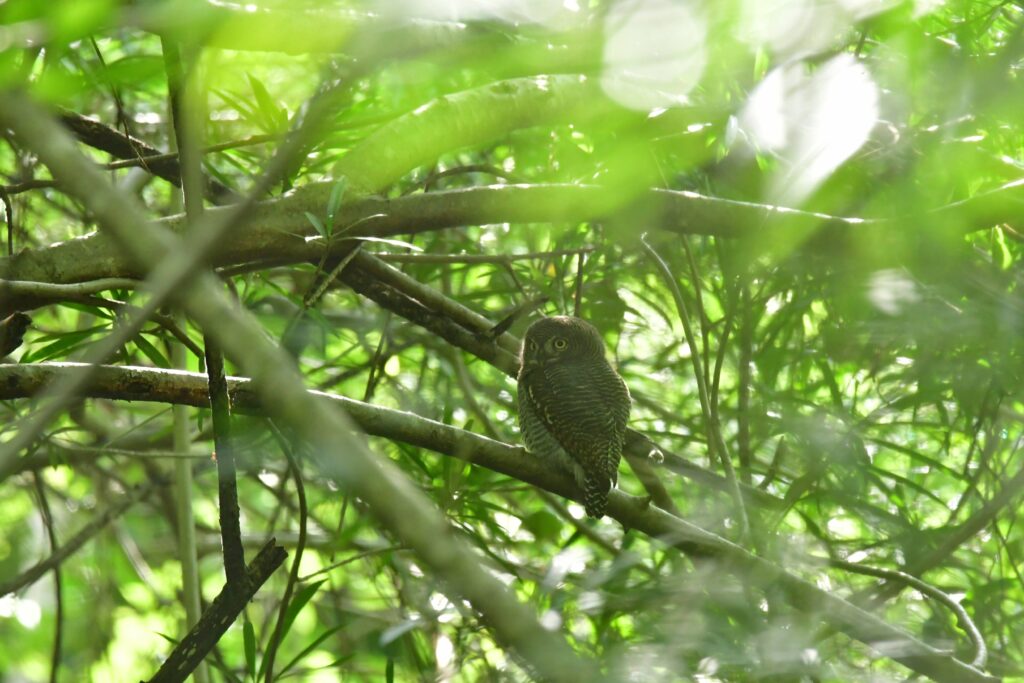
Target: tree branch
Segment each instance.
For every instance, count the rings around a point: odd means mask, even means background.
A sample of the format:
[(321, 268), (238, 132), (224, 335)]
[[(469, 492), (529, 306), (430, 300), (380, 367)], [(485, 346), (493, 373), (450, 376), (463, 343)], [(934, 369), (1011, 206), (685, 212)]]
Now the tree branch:
[(269, 539), (245, 570), (244, 579), (237, 582), (228, 581), (197, 623), (174, 649), (151, 679), (149, 683), (179, 683), (185, 681), (188, 677), (216, 644), (257, 592), (284, 561), (287, 556), (286, 550), (276, 544), (275, 539)]
[[(756, 581), (761, 587), (780, 587), (790, 605), (936, 681), (954, 683), (993, 682), (997, 680), (908, 634), (873, 615), (718, 536), (647, 504), (643, 500), (613, 489), (609, 501), (609, 515), (631, 529), (689, 553), (721, 558), (724, 571), (744, 570), (744, 579)], [(369, 434), (393, 439), (479, 465), (571, 499), (579, 492), (570, 478), (547, 468), (534, 458), (525, 457), (525, 450), (402, 411), (383, 408), (321, 392), (310, 391), (306, 394), (338, 406)], [(116, 399), (181, 403), (199, 407), (208, 407), (204, 374), (136, 367), (101, 366), (88, 390), (90, 396)], [(57, 363), (32, 365), (0, 365), (0, 400), (26, 396), (75, 364)], [(227, 380), (233, 405), (241, 412), (262, 414), (262, 400), (252, 380), (231, 377)], [(329, 469), (346, 469), (348, 456)]]
[[(154, 175), (180, 187), (180, 171), (178, 157), (164, 155), (157, 149), (152, 147), (143, 141), (120, 132), (104, 124), (71, 111), (63, 110), (60, 115), (61, 121), (81, 142), (110, 154), (118, 159), (137, 160), (142, 167)], [(238, 197), (235, 192), (218, 181), (208, 178), (203, 178), (203, 189), (205, 196), (211, 201), (217, 204), (224, 204), (237, 201)], [(145, 157), (158, 157), (149, 161)]]
[[(341, 206), (336, 220), (339, 226), (359, 225), (346, 236), (394, 237), (470, 225), (517, 223), (599, 221), (614, 212), (630, 210), (610, 204), (609, 191), (601, 186), (557, 185), (486, 186), (390, 198), (364, 197)], [(828, 252), (841, 253), (844, 242), (854, 236), (883, 243), (894, 234), (905, 235), (926, 218), (914, 216), (868, 220), (845, 218), (704, 196), (690, 192), (650, 190), (634, 198), (658, 229), (684, 234), (700, 234), (741, 239), (781, 231), (817, 232), (822, 240), (831, 244)], [(213, 257), (214, 266), (225, 267), (272, 260), (275, 265), (305, 262), (322, 257), (323, 246), (304, 213), (323, 214), (334, 183), (307, 184), (287, 196), (255, 204), (246, 225), (233, 233), (233, 239), (222, 243)], [(104, 233), (93, 234), (0, 259), (0, 277), (10, 280), (66, 284), (112, 277), (139, 277), (141, 273)], [(930, 212), (926, 220), (958, 223), (964, 232), (985, 229), (997, 223), (1015, 220), (1016, 205), (1024, 199), (1024, 183), (1018, 183)], [(0, 315), (40, 305), (8, 294), (0, 280)], [(185, 218), (179, 215), (162, 219), (160, 223), (175, 232), (184, 232)], [(340, 256), (348, 247), (340, 240), (329, 246), (332, 256)], [(206, 212), (211, 219), (233, 207), (217, 207)]]
[[(361, 438), (352, 435), (352, 422), (342, 413), (309, 395), (288, 356), (268, 340), (258, 322), (227, 297), (220, 282), (210, 272), (201, 272), (182, 280), (174, 292), (175, 300), (224, 350), (225, 354), (252, 378), (265, 408), (310, 443), (315, 463), (338, 485), (363, 499), (380, 524), (416, 551), (419, 558), (452, 592), (469, 600), (503, 645), (524, 659), (537, 675), (554, 681), (599, 680), (603, 677), (594, 662), (577, 656), (565, 640), (541, 626), (531, 607), (524, 605), (490, 573), (429, 500), (392, 462), (376, 457)], [(35, 151), (59, 181), (90, 210), (106, 232), (145, 271), (155, 270), (153, 278), (163, 284), (172, 278), (163, 260), (191, 248), (165, 229), (149, 222), (140, 207), (109, 185), (50, 119), (23, 95), (0, 94), (0, 123), (9, 127)], [(343, 451), (346, 458), (329, 457)], [(0, 453), (11, 451), (10, 441)], [(196, 240), (211, 237), (200, 233)]]

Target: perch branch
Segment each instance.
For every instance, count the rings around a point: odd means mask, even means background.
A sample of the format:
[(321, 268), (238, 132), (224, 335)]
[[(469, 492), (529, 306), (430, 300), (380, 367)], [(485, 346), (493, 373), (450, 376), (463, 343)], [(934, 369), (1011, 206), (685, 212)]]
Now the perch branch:
[[(615, 489), (609, 498), (609, 515), (627, 527), (687, 552), (724, 559), (723, 567), (743, 569), (745, 578), (757, 580), (758, 585), (780, 587), (791, 606), (866, 644), (922, 674), (944, 683), (995, 683), (997, 679), (920, 640), (843, 599), (804, 580), (726, 540)], [(309, 390), (307, 395), (337, 406), (368, 434), (385, 437), (479, 465), (571, 499), (578, 492), (570, 477), (554, 472), (523, 454), (525, 450), (402, 411), (374, 406), (339, 396)], [(89, 396), (118, 399), (169, 402), (208, 407), (203, 374), (149, 368), (101, 366), (89, 389)], [(26, 396), (75, 364), (49, 363), (34, 365), (0, 365), (0, 400)], [(233, 404), (240, 413), (264, 414), (263, 400), (253, 380), (228, 377), (228, 385)], [(350, 453), (331, 455), (338, 461), (330, 470), (348, 467)]]

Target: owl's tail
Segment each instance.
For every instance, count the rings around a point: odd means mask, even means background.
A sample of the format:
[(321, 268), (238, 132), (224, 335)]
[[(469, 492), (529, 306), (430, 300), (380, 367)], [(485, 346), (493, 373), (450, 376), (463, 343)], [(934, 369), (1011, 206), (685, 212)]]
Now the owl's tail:
[(583, 502), (587, 516), (594, 518), (599, 518), (604, 516), (607, 506), (609, 493), (612, 483), (607, 477), (599, 476), (586, 476), (583, 483)]

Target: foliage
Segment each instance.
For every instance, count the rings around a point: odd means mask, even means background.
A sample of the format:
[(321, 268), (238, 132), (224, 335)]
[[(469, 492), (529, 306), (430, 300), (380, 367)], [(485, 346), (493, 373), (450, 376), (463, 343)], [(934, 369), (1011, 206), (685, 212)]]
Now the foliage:
[[(0, 5), (0, 86), (7, 103), (25, 93), (60, 119), (114, 186), (154, 219), (182, 214), (181, 166), (164, 173), (149, 153), (203, 147), (201, 184), (184, 185), (215, 217), (252, 191), (260, 202), (207, 258), (246, 315), (292, 355), (307, 387), (517, 444), (515, 385), (500, 337), (459, 317), (458, 305), (498, 323), (513, 314), (516, 337), (537, 314), (579, 314), (599, 326), (634, 399), (630, 426), (656, 443), (665, 461), (651, 463), (681, 516), (967, 663), (976, 658), (965, 623), (923, 586), (909, 588), (894, 572), (917, 577), (964, 608), (990, 650), (983, 671), (1024, 677), (1019, 462), (1022, 305), (1018, 291), (1024, 92), (1019, 86), (1024, 12), (1018, 3), (953, 0), (947, 3), (602, 1), (583, 3), (474, 3), (264, 2), (249, 8), (192, 1), (55, 3), (38, 0)], [(115, 390), (93, 391), (52, 419), (8, 462), (0, 450), (0, 586), (14, 580), (142, 485), (147, 492), (44, 577), (0, 598), (0, 671), (20, 680), (147, 680), (186, 632), (182, 559), (195, 552), (204, 606), (224, 585), (211, 410), (192, 407), (183, 383), (174, 397), (141, 374)], [(536, 621), (614, 680), (904, 680), (907, 664), (734, 561), (692, 554), (612, 519), (588, 521), (577, 503), (541, 491), (562, 486), (543, 472), (528, 483), (437, 447), (362, 422), (374, 453), (396, 465)], [(207, 659), (209, 680), (523, 680), (537, 676), (528, 652), (514, 652), (491, 616), (462, 593), (461, 575), (438, 572), (357, 488), (317, 464), (351, 457), (343, 443), (327, 454), (280, 422), (248, 408), (232, 416), (242, 536), (249, 558), (272, 535), (290, 554)], [(102, 218), (16, 129), (0, 148), (11, 252), (0, 263), (0, 313), (31, 312), (25, 343), (1, 366), (0, 447), (27, 431), (40, 404), (15, 386), (27, 366), (83, 359), (149, 301), (159, 277), (120, 250)], [(178, 305), (165, 302), (106, 363), (206, 372), (204, 329)], [(194, 548), (181, 527), (181, 462), (188, 462)], [(189, 240), (209, 226), (194, 215), (160, 222)], [(624, 463), (619, 487), (635, 497), (649, 492)], [(228, 374), (240, 374), (246, 359), (228, 351)], [(366, 253), (400, 272), (367, 266)]]

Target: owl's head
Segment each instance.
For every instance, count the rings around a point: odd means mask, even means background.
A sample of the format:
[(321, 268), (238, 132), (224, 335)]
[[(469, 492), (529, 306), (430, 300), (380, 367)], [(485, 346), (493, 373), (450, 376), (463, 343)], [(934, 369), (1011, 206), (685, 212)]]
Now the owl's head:
[(538, 320), (528, 328), (524, 337), (521, 355), (521, 365), (524, 369), (554, 361), (562, 362), (574, 359), (585, 359), (604, 358), (604, 343), (597, 329), (588, 322), (578, 317), (566, 316), (554, 316)]

